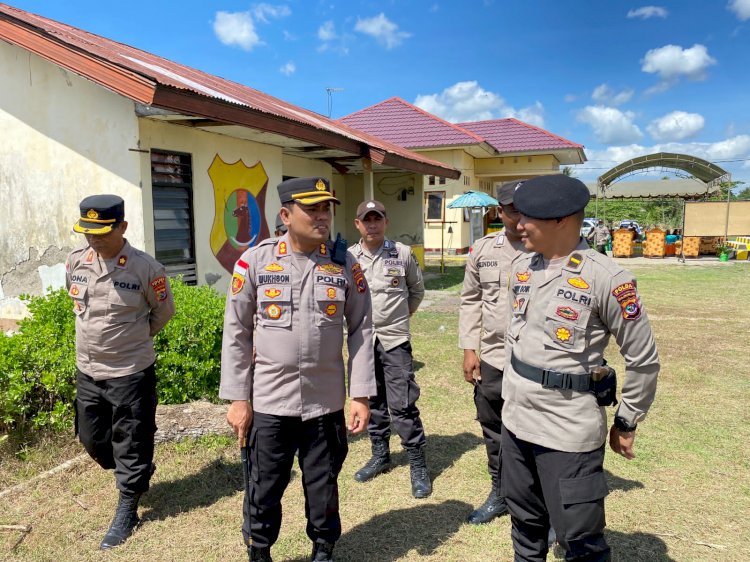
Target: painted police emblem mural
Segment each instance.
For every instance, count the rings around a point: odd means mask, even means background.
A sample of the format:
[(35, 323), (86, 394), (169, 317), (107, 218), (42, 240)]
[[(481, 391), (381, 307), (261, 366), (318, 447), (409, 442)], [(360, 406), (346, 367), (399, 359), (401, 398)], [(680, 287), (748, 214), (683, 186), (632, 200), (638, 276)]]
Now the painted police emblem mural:
[(213, 184), (215, 211), (210, 237), (210, 246), (215, 257), (228, 272), (232, 272), (235, 263), (243, 252), (269, 236), (270, 232), (265, 219), (265, 199), (268, 181), (268, 177), (261, 162), (249, 167), (241, 160), (229, 165), (216, 155), (207, 172)]

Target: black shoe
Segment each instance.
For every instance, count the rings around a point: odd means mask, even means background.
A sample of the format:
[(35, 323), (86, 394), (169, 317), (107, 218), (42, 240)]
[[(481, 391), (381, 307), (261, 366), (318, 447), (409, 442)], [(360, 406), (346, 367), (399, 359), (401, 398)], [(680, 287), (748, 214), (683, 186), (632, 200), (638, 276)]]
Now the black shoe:
[(273, 562), (270, 552), (270, 547), (262, 547), (250, 546), (248, 549), (249, 562)]
[(311, 558), (311, 562), (333, 562), (333, 557), (334, 543), (323, 543), (313, 542), (313, 548)]
[(485, 524), (502, 515), (508, 513), (508, 509), (505, 500), (499, 493), (499, 486), (493, 483), (492, 490), (484, 503), (470, 514), (467, 519), (468, 523), (476, 525)]
[(372, 456), (361, 469), (354, 474), (354, 479), (359, 482), (366, 482), (380, 474), (388, 471), (392, 468), (388, 441), (381, 438), (373, 438), (371, 442), (372, 452)]
[(128, 494), (120, 492), (118, 505), (116, 509), (114, 518), (100, 545), (101, 549), (106, 550), (120, 545), (126, 541), (140, 522), (137, 513), (138, 502), (140, 498), (140, 494)]
[(410, 464), (410, 471), (412, 495), (416, 498), (426, 498), (432, 493), (432, 487), (426, 463), (424, 448), (420, 447), (419, 448), (407, 449), (407, 452)]

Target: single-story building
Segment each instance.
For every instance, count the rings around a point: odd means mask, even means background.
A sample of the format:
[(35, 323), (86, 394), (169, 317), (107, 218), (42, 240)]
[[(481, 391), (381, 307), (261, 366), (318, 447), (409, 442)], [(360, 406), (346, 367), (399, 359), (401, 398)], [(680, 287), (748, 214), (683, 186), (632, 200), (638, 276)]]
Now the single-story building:
[(369, 133), (457, 169), (462, 173), (460, 179), (427, 175), (423, 179), (424, 197), (423, 213), (424, 225), (424, 246), (427, 251), (441, 251), (441, 242), (449, 253), (463, 253), (469, 250), (471, 238), (470, 210), (448, 209), (446, 205), (468, 190), (481, 191), (494, 196), (494, 186), (509, 181), (534, 177), (539, 175), (560, 173), (560, 166), (580, 164), (586, 161), (583, 146), (540, 128), (512, 118), (460, 123), (450, 123), (397, 97), (389, 99), (341, 118), (339, 122)]
[(227, 289), (234, 262), (246, 248), (269, 236), (280, 204), (275, 186), (288, 177), (317, 176), (328, 179), (343, 204), (336, 209), (333, 228), (353, 240), (357, 235), (352, 223), (356, 206), (380, 185), (408, 185), (408, 194), (389, 207), (395, 237), (406, 242), (421, 242), (421, 200), (425, 176), (456, 180), (461, 174), (455, 168), (245, 86), (197, 70), (117, 42), (0, 3), (0, 73), (4, 78), (0, 94), (0, 289), (0, 317), (19, 318), (25, 311), (19, 295), (63, 286), (66, 253), (85, 242), (71, 228), (79, 213), (78, 202), (87, 195), (113, 192), (125, 200), (129, 242), (164, 262), (170, 275), (182, 274), (187, 282), (214, 285), (220, 292)]

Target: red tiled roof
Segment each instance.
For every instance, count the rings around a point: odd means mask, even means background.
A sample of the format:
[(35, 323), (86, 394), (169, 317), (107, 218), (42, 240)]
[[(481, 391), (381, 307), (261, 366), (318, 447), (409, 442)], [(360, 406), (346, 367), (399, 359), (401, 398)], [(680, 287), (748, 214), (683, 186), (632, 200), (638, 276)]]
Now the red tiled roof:
[[(432, 170), (425, 173), (458, 178), (459, 172), (441, 163), (404, 149), (402, 145), (393, 144), (251, 88), (192, 68), (112, 40), (0, 3), (0, 38), (18, 45), (136, 101), (149, 105), (185, 111), (191, 109), (199, 116), (221, 118), (228, 122), (235, 118), (238, 124), (247, 125), (251, 122), (263, 131), (263, 125), (273, 126), (273, 131), (302, 139), (314, 138), (309, 129), (319, 130), (322, 142), (356, 154), (366, 155), (381, 164), (384, 160), (422, 170), (426, 166)], [(279, 124), (279, 119), (288, 122)]]
[(568, 149), (583, 149), (583, 145), (578, 144), (540, 128), (512, 118), (460, 123), (460, 127), (467, 129), (482, 137), (499, 152), (505, 153)]
[(545, 130), (512, 118), (462, 123), (450, 123), (397, 97), (394, 97), (339, 119), (338, 121), (408, 148), (428, 148), (486, 143), (501, 153), (509, 153), (548, 150), (575, 149), (583, 150), (582, 146)]
[(483, 138), (461, 127), (446, 121), (411, 104), (398, 97), (394, 97), (339, 119), (338, 122), (345, 124), (408, 148), (418, 148), (478, 144), (484, 142)]

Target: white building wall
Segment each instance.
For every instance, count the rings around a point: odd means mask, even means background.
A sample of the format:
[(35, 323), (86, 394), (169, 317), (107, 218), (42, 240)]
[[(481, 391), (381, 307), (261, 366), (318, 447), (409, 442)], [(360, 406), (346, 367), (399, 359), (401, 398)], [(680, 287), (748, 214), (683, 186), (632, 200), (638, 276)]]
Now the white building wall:
[(78, 204), (87, 194), (116, 193), (124, 198), (129, 224), (128, 237), (135, 246), (143, 247), (144, 239), (139, 154), (128, 149), (137, 149), (138, 127), (132, 102), (22, 49), (0, 41), (0, 72), (3, 86), (0, 90), (0, 241), (0, 317), (17, 318), (26, 312), (17, 297), (22, 293), (40, 294), (49, 287), (56, 288), (64, 284), (64, 260), (69, 251), (83, 243), (83, 237), (72, 232), (72, 226), (79, 214)]

